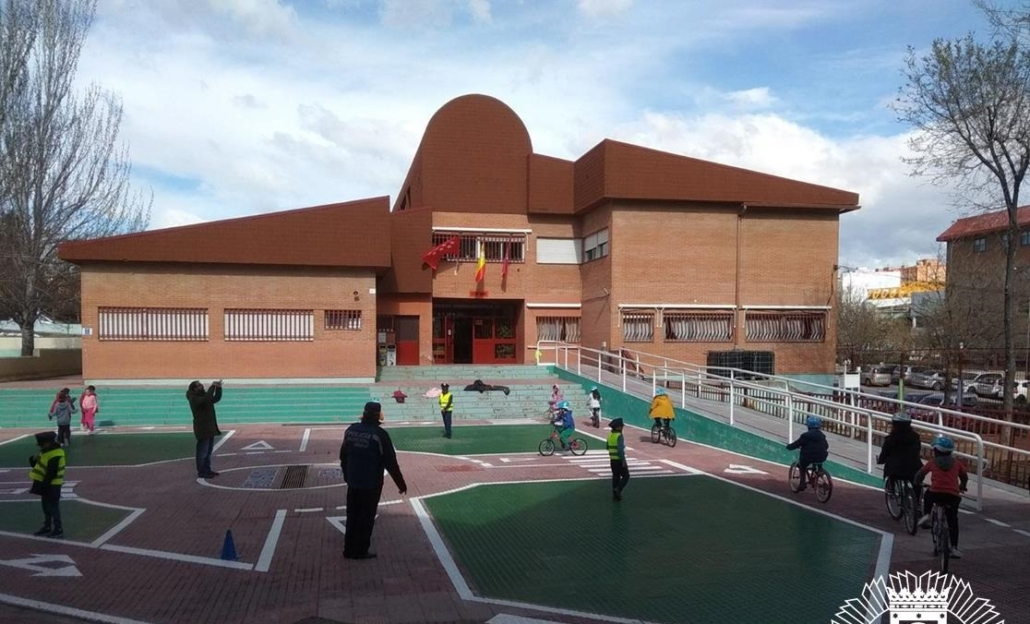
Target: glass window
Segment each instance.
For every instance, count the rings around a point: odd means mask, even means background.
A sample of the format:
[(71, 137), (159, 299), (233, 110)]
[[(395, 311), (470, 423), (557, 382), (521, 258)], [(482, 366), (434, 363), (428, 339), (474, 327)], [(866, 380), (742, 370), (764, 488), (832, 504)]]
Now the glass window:
[(986, 249), (986, 237), (980, 237), (974, 240), (973, 247), (975, 252), (984, 252)]

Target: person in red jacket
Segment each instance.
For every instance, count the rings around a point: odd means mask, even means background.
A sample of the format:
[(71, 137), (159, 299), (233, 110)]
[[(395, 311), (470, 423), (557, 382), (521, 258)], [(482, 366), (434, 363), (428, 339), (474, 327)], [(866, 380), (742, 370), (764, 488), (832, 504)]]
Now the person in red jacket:
[(924, 498), (924, 514), (920, 519), (920, 525), (928, 529), (932, 506), (935, 502), (945, 506), (949, 529), (951, 545), (951, 558), (961, 558), (962, 554), (958, 549), (959, 526), (958, 521), (958, 511), (961, 500), (961, 492), (965, 492), (968, 479), (968, 474), (963, 463), (953, 456), (954, 442), (948, 437), (941, 435), (935, 439), (933, 446), (934, 459), (928, 462), (916, 473), (915, 480), (917, 491), (925, 477), (929, 474), (931, 478), (929, 491)]

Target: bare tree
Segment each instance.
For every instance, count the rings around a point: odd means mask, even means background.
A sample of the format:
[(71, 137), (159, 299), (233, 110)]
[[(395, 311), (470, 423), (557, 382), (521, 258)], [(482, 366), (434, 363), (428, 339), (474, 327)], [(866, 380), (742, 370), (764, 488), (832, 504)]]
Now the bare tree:
[[(57, 244), (63, 240), (95, 238), (144, 228), (149, 220), (150, 199), (129, 189), (130, 166), (126, 146), (117, 139), (123, 110), (117, 97), (94, 84), (79, 92), (73, 86), (80, 54), (94, 16), (96, 0), (7, 0), (0, 31), (21, 33), (23, 26), (32, 32), (3, 40), (16, 48), (4, 58), (21, 59), (22, 66), (9, 70), (16, 77), (0, 96), (6, 111), (0, 131), (0, 212), (5, 232), (0, 241), (0, 265), (5, 277), (0, 280), (0, 312), (6, 312), (22, 329), (22, 356), (34, 353), (34, 324), (43, 313), (59, 314), (77, 306), (67, 300), (78, 296), (69, 290), (78, 278), (73, 268), (57, 259)], [(29, 41), (28, 53), (21, 53), (15, 43)]]
[[(957, 41), (935, 39), (929, 53), (920, 57), (910, 47), (904, 74), (906, 82), (895, 105), (899, 118), (916, 129), (910, 145), (916, 156), (908, 160), (914, 174), (930, 176), (936, 181), (954, 185), (977, 206), (1005, 206), (1007, 213), (1007, 243), (1003, 290), (1003, 323), (1006, 387), (1012, 387), (1015, 371), (1014, 330), (1013, 325), (1016, 303), (1013, 290), (1019, 229), (1017, 218), (1020, 190), (1030, 164), (1030, 58), (1015, 37), (1004, 37), (982, 45), (970, 35)], [(1012, 396), (1006, 392), (1004, 408), (1011, 418)]]
[(883, 316), (876, 308), (863, 299), (854, 288), (838, 288), (837, 295), (838, 326), (837, 339), (837, 349), (839, 358), (849, 360), (854, 367), (863, 366), (879, 362), (883, 355), (891, 346), (891, 321)]

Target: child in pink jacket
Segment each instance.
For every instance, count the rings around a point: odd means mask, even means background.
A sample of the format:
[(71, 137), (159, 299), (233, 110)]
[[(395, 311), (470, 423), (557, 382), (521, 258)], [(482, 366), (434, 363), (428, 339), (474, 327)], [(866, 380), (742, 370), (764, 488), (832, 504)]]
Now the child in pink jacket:
[(82, 428), (92, 434), (94, 431), (95, 416), (99, 410), (98, 399), (93, 385), (89, 385), (85, 390), (80, 397), (81, 421)]

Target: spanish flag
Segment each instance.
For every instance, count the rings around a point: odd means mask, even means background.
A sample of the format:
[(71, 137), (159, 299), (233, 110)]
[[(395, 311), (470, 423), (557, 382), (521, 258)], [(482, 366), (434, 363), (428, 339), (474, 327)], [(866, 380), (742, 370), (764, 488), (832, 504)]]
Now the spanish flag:
[(475, 282), (479, 283), (484, 281), (485, 276), (485, 268), (486, 264), (485, 251), (485, 245), (481, 240), (478, 244), (478, 256), (477, 267), (475, 275)]

